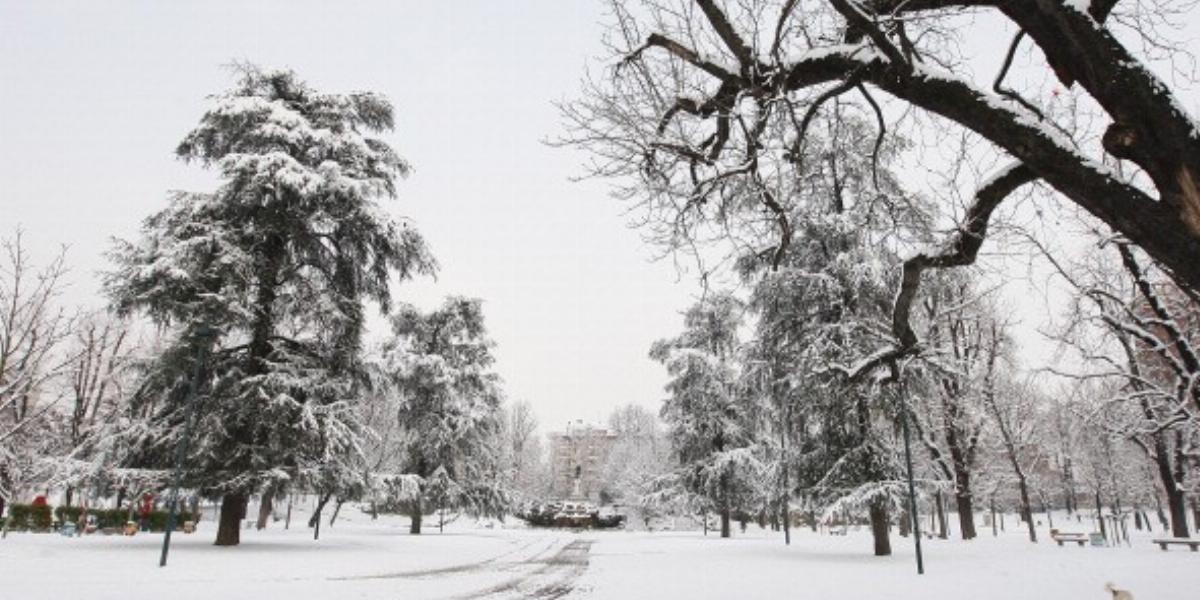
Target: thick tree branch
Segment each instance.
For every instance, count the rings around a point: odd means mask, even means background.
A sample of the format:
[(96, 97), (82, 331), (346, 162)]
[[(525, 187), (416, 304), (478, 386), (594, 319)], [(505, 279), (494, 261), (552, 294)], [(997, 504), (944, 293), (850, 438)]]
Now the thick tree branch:
[(896, 345), (882, 350), (850, 369), (839, 369), (852, 381), (858, 381), (877, 368), (919, 351), (919, 340), (910, 323), (912, 304), (920, 287), (922, 272), (932, 268), (945, 268), (968, 265), (973, 263), (986, 236), (990, 217), (998, 205), (1018, 188), (1037, 179), (1032, 170), (1021, 164), (1014, 164), (1003, 170), (977, 191), (974, 202), (967, 212), (964, 222), (942, 252), (937, 254), (917, 254), (904, 262), (899, 290), (893, 307), (892, 332), (897, 341)]
[(1069, 142), (1052, 129), (1040, 124), (1036, 116), (1018, 107), (1011, 106), (955, 77), (919, 68), (910, 75), (907, 68), (896, 69), (883, 56), (858, 46), (846, 46), (835, 49), (821, 49), (802, 56), (787, 68), (785, 89), (796, 90), (833, 80), (843, 80), (853, 74), (899, 98), (956, 122), (980, 134), (1022, 161), (1042, 179), (1076, 203), (1138, 244), (1183, 281), (1194, 287), (1200, 287), (1200, 262), (1193, 259), (1200, 254), (1200, 235), (1194, 234), (1175, 211), (1152, 198), (1134, 186), (1121, 182), (1104, 167), (1077, 153)]
[(696, 0), (713, 29), (722, 40), (726, 46), (741, 64), (743, 71), (747, 70), (756, 64), (752, 51), (739, 34), (721, 9), (711, 0)]
[(631, 52), (616, 66), (619, 69), (630, 63), (640, 59), (643, 52), (649, 48), (658, 47), (666, 50), (670, 53), (722, 81), (728, 81), (736, 79), (736, 75), (725, 67), (701, 55), (694, 50), (666, 36), (656, 33), (651, 33), (644, 44)]
[(831, 5), (846, 18), (847, 22), (852, 30), (865, 34), (880, 51), (897, 67), (909, 64), (904, 55), (888, 38), (886, 34), (875, 20), (858, 6), (856, 0), (830, 0)]

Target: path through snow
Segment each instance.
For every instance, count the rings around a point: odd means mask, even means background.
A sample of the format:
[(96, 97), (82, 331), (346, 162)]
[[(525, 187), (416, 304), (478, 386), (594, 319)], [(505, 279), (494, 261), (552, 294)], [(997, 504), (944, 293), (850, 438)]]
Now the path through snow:
[[(851, 530), (845, 537), (797, 530), (791, 546), (785, 546), (777, 533), (753, 527), (727, 541), (697, 532), (567, 531), (475, 527), (464, 521), (439, 532), (410, 536), (403, 518), (378, 520), (353, 513), (314, 541), (306, 527), (243, 532), (243, 545), (232, 549), (212, 546), (212, 528), (174, 537), (169, 567), (157, 568), (160, 535), (65, 538), (56, 535), (15, 533), (0, 542), (0, 600), (112, 599), (231, 600), (354, 598), (368, 600), (624, 600), (646, 598), (665, 600), (707, 600), (809, 597), (825, 600), (922, 600), (1042, 598), (1061, 600), (1104, 600), (1111, 597), (1102, 589), (1106, 580), (1133, 591), (1137, 600), (1194, 600), (1200, 587), (1200, 554), (1179, 550), (1163, 552), (1149, 540), (1160, 533), (1134, 532), (1133, 545), (1116, 548), (1060, 547), (1048, 542), (1030, 544), (1016, 527), (993, 538), (988, 530), (976, 541), (928, 540), (925, 544), (927, 575), (914, 573), (911, 538), (893, 538), (895, 556), (872, 557), (869, 531)], [(1087, 530), (1088, 523), (1077, 522), (1073, 529)]]

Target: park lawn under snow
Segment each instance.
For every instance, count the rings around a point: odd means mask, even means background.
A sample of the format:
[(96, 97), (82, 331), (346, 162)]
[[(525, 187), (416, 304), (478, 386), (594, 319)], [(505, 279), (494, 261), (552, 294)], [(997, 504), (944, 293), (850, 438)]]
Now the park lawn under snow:
[(1136, 534), (1132, 547), (1100, 548), (1031, 544), (1012, 528), (995, 539), (987, 528), (976, 542), (929, 540), (925, 542), (927, 575), (916, 576), (911, 538), (893, 537), (895, 556), (879, 558), (870, 555), (871, 541), (865, 528), (840, 537), (796, 531), (791, 546), (784, 546), (781, 535), (755, 527), (726, 541), (697, 532), (568, 531), (478, 527), (472, 523), (456, 522), (440, 535), (434, 527), (422, 536), (409, 536), (403, 519), (370, 520), (359, 513), (323, 529), (317, 542), (298, 517), (287, 532), (277, 523), (263, 532), (244, 531), (240, 548), (212, 547), (212, 520), (195, 535), (175, 535), (168, 568), (157, 568), (161, 535), (65, 537), (59, 535), (14, 533), (0, 543), (0, 599), (245, 599), (284, 598), (291, 600), (358, 598), (416, 599), (431, 598), (552, 598), (629, 599), (782, 598), (1011, 599), (1015, 598), (1100, 599), (1109, 597), (1102, 587), (1106, 580), (1133, 591), (1139, 600), (1200, 598), (1200, 554), (1179, 550), (1163, 552), (1149, 542), (1151, 534)]

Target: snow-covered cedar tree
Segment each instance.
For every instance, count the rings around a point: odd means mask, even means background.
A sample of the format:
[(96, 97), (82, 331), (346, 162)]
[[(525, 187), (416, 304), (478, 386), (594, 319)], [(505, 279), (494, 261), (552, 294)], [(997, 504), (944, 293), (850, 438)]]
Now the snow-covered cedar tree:
[(760, 480), (761, 464), (755, 452), (754, 407), (747, 405), (752, 396), (739, 393), (739, 343), (737, 330), (742, 320), (744, 307), (731, 293), (713, 293), (687, 310), (683, 332), (676, 338), (660, 340), (653, 344), (650, 355), (665, 366), (668, 374), (667, 393), (661, 412), (678, 465), (676, 471), (657, 485), (653, 496), (661, 498), (690, 498), (702, 501), (701, 510), (718, 512), (721, 522), (721, 537), (731, 537), (731, 520), (735, 511), (749, 510)]
[(755, 189), (774, 196), (790, 230), (787, 246), (742, 254), (736, 264), (745, 284), (751, 288), (749, 308), (756, 318), (754, 335), (747, 345), (744, 386), (761, 399), (763, 442), (774, 473), (772, 509), (778, 515), (797, 500), (814, 520), (819, 513), (831, 518), (845, 518), (839, 507), (869, 513), (878, 554), (890, 553), (887, 523), (899, 487), (891, 445), (894, 394), (871, 382), (855, 383), (842, 375), (843, 367), (868, 361), (887, 336), (888, 308), (897, 288), (892, 275), (900, 263), (897, 247), (920, 241), (928, 217), (920, 199), (904, 195), (891, 169), (897, 150), (893, 145), (878, 146), (863, 113), (834, 101), (826, 114), (813, 116), (805, 143), (793, 149), (797, 163), (773, 162), (776, 172), (800, 174), (765, 178)]
[[(236, 545), (249, 494), (286, 485), (324, 488), (361, 471), (360, 427), (355, 410), (361, 376), (360, 350), (366, 301), (373, 301), (386, 311), (390, 304), (389, 285), (435, 267), (422, 239), (413, 228), (390, 217), (378, 200), (395, 196), (397, 180), (409, 167), (380, 136), (393, 128), (393, 109), (388, 101), (376, 93), (325, 94), (308, 87), (295, 73), (239, 64), (235, 86), (211, 98), (209, 108), (176, 149), (180, 159), (216, 169), (223, 183), (212, 193), (172, 193), (165, 208), (145, 219), (138, 240), (117, 242), (111, 256), (116, 267), (106, 275), (107, 292), (118, 310), (145, 314), (170, 332), (170, 339), (141, 383), (133, 409), (146, 416), (146, 425), (133, 430), (138, 437), (130, 465), (167, 469), (186, 428), (189, 384), (195, 372), (201, 382), (196, 418), (185, 461), (185, 485), (223, 498), (216, 544)], [(198, 369), (195, 363), (201, 353), (208, 357)]]
[(400, 306), (392, 318), (392, 337), (385, 344), (382, 361), (398, 403), (398, 421), (404, 432), (398, 441), (403, 473), (418, 477), (419, 490), (407, 503), (412, 533), (421, 534), (422, 516), (428, 511), (447, 508), (464, 510), (473, 514), (501, 515), (508, 507), (508, 494), (503, 488), (499, 449), (496, 445), (500, 424), (501, 389), (499, 376), (493, 371), (493, 342), (486, 332), (481, 300), (451, 296), (438, 308), (426, 313), (410, 305)]
[[(973, 263), (998, 206), (1020, 189), (1034, 183), (1091, 214), (1140, 247), (1184, 287), (1200, 288), (1200, 129), (1171, 85), (1147, 66), (1154, 53), (1183, 51), (1157, 10), (1111, 0), (1073, 2), (924, 0), (748, 0), (740, 3), (711, 0), (611, 0), (607, 64), (585, 80), (580, 98), (563, 106), (567, 143), (587, 150), (595, 159), (589, 174), (612, 179), (655, 238), (680, 249), (730, 231), (751, 248), (781, 257), (794, 229), (782, 197), (769, 191), (775, 180), (804, 179), (801, 148), (813, 129), (813, 116), (840, 102), (869, 117), (884, 147), (896, 133), (934, 121), (951, 127), (942, 136), (970, 135), (986, 143), (986, 161), (1006, 163), (966, 195), (966, 208), (942, 248), (912, 253), (891, 276), (899, 282), (888, 324), (889, 337), (874, 360), (861, 362), (851, 375), (859, 379), (921, 349), (909, 317), (924, 270)], [(1014, 34), (1007, 53), (973, 63), (965, 41), (992, 35), (1005, 26)], [(1037, 70), (1053, 77), (1007, 77), (1015, 53), (1029, 49)], [(1052, 110), (1064, 95), (1079, 97), (1081, 110)], [(1000, 65), (999, 72), (972, 76), (981, 64)], [(1177, 17), (1181, 22), (1195, 17), (1196, 7), (1186, 6)], [(1132, 182), (1116, 175), (1120, 171), (1142, 173)], [(969, 165), (977, 171), (993, 169), (981, 160)], [(899, 106), (893, 111), (881, 110), (885, 99)], [(893, 202), (896, 212), (910, 210), (903, 203)]]

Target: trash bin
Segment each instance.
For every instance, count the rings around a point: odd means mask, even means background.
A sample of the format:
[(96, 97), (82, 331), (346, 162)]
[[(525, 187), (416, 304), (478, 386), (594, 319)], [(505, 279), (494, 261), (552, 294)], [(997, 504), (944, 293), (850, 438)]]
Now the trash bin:
[(1106, 540), (1103, 534), (1099, 532), (1093, 532), (1089, 534), (1090, 542), (1091, 546), (1097, 547), (1101, 547), (1106, 545)]

